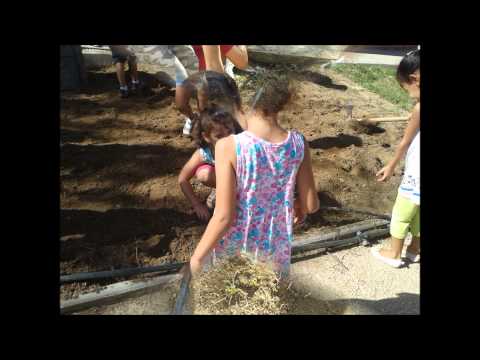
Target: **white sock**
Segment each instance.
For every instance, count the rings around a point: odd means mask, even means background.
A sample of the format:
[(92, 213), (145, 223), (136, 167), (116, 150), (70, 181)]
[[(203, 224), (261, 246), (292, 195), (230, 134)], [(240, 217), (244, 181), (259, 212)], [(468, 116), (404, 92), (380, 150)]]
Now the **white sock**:
[(139, 80), (132, 80), (132, 83), (135, 84), (139, 84)]
[(128, 90), (128, 86), (120, 86), (120, 90)]

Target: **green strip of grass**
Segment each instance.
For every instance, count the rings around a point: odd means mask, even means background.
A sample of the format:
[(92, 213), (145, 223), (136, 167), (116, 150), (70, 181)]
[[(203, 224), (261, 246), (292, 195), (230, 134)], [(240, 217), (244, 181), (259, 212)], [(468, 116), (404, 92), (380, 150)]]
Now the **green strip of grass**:
[(338, 64), (333, 66), (333, 70), (347, 77), (361, 86), (377, 94), (383, 98), (405, 110), (409, 111), (412, 109), (413, 103), (407, 93), (401, 88), (395, 77), (396, 68), (378, 65), (344, 64)]

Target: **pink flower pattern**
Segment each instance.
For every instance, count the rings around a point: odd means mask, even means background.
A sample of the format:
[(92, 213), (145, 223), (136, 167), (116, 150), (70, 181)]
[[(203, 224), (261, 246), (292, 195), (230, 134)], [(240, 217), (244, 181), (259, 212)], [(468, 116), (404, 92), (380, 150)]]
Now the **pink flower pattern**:
[(293, 238), (293, 201), (296, 178), (297, 173), (304, 156), (304, 137), (296, 131), (290, 131), (285, 141), (278, 144), (270, 143), (257, 137), (248, 131), (234, 135), (236, 146), (236, 167), (237, 191), (236, 218), (233, 225), (216, 246), (213, 252), (213, 258), (236, 255), (243, 253), (251, 255), (254, 259), (271, 264), (274, 269), (282, 275), (288, 275), (290, 269), (291, 245)]

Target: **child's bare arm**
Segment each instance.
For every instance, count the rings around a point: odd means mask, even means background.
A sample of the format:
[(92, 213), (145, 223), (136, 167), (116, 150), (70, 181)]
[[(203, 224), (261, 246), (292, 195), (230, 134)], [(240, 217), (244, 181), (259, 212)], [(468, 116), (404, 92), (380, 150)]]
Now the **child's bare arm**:
[(310, 150), (307, 142), (305, 142), (304, 158), (300, 166), (296, 179), (296, 184), (298, 191), (298, 198), (300, 209), (303, 214), (310, 214), (316, 212), (319, 208), (319, 201), (317, 193), (315, 186), (313, 173), (311, 159)]
[(203, 163), (203, 160), (198, 149), (192, 156), (189, 161), (185, 164), (180, 173), (178, 179), (178, 183), (182, 191), (191, 204), (195, 211), (197, 215), (203, 220), (207, 221), (209, 216), (208, 209), (204, 205), (200, 199), (196, 196), (190, 183), (191, 178), (194, 176), (194, 172), (197, 167)]
[(394, 156), (390, 162), (376, 174), (378, 181), (383, 181), (389, 178), (393, 173), (396, 167), (399, 162), (405, 155), (412, 141), (420, 127), (420, 103), (417, 103), (413, 109), (411, 117), (407, 126), (405, 130), (404, 135), (402, 139), (395, 152)]
[(215, 211), (205, 231), (190, 260), (190, 266), (192, 273), (197, 272), (201, 267), (202, 262), (217, 242), (227, 231), (234, 220), (236, 203), (236, 180), (235, 171), (233, 166), (235, 158), (234, 138), (231, 136), (218, 141), (215, 147), (215, 166), (217, 183), (216, 194), (216, 204)]

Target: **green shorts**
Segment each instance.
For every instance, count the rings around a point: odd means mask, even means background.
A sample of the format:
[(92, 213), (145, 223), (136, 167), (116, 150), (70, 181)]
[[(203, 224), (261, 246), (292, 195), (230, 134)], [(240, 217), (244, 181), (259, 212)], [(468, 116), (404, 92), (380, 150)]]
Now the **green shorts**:
[(395, 202), (392, 213), (392, 217), (390, 227), (390, 232), (391, 236), (403, 240), (410, 231), (414, 237), (420, 237), (420, 205), (417, 205), (407, 198), (402, 196), (399, 193)]

